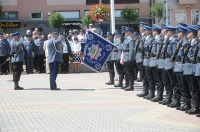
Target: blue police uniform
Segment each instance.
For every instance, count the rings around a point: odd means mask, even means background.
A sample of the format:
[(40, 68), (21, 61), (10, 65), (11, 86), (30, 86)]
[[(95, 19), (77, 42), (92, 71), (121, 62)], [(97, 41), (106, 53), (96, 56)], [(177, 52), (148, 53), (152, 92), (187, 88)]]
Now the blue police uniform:
[[(186, 110), (187, 113), (192, 114), (196, 114), (200, 113), (199, 106), (199, 102), (200, 98), (199, 93), (199, 89), (198, 87), (196, 78), (193, 76), (195, 71), (195, 63), (194, 65), (195, 59), (194, 57), (195, 49), (198, 45), (198, 43), (197, 38), (193, 38), (191, 41), (190, 46), (189, 45), (187, 54), (184, 59), (185, 65), (184, 63), (183, 71), (184, 69), (183, 73), (186, 77), (190, 90), (191, 95), (192, 97), (192, 101), (193, 105), (191, 109), (190, 110)], [(189, 33), (191, 32), (195, 34), (197, 33), (197, 29), (196, 28), (192, 26), (188, 26), (187, 28)]]
[[(10, 54), (10, 49), (8, 41), (5, 39), (0, 39), (0, 70), (1, 68), (0, 74), (5, 74), (3, 73), (7, 74), (8, 70), (7, 72), (7, 59)], [(3, 33), (0, 33), (0, 36), (3, 36)]]
[[(154, 95), (152, 95), (153, 91), (152, 93), (152, 90), (153, 85), (151, 85), (151, 89), (150, 89), (150, 85), (149, 80), (151, 80), (150, 78), (152, 77), (149, 66), (149, 48), (152, 42), (152, 35), (146, 35), (146, 37), (144, 41), (142, 52), (143, 61), (143, 65), (145, 70), (145, 74), (143, 78), (144, 82), (144, 86), (146, 87), (146, 91), (148, 91), (148, 94), (145, 96), (143, 97), (147, 99), (153, 98)], [(152, 28), (148, 26), (145, 25), (144, 28), (145, 31), (152, 31)], [(149, 89), (151, 92), (151, 93), (149, 93)], [(151, 95), (151, 98), (150, 96)]]
[[(170, 37), (169, 40), (164, 47), (163, 56), (164, 61), (165, 59), (165, 78), (164, 82), (166, 89), (166, 96), (167, 94), (165, 101), (161, 104), (166, 105), (170, 105), (172, 103), (173, 89), (175, 87), (177, 87), (178, 83), (177, 85), (177, 80), (173, 71), (174, 65), (174, 64), (171, 59), (174, 54), (176, 50), (176, 48), (178, 41), (178, 37), (175, 35), (174, 35)], [(175, 27), (170, 26), (166, 26), (166, 32), (171, 31), (175, 33), (177, 28)]]
[[(62, 58), (63, 50), (62, 40), (62, 36), (60, 36), (56, 39), (51, 39), (49, 40), (47, 45), (48, 51), (48, 61), (50, 69), (50, 89), (53, 90), (61, 90), (57, 88), (56, 80), (58, 72), (58, 67), (60, 62), (61, 63), (63, 62)], [(59, 34), (58, 33), (57, 31), (55, 31), (51, 33), (55, 34)]]
[[(135, 54), (136, 54), (134, 48), (135, 50), (135, 45), (136, 41), (134, 40), (133, 40), (132, 36), (127, 36), (122, 45), (122, 55), (121, 60), (122, 58), (122, 63), (124, 63), (126, 73), (127, 77), (127, 79), (126, 83), (129, 81), (129, 84), (127, 88), (127, 84), (126, 85), (124, 88), (124, 90), (128, 91), (130, 90), (134, 90), (134, 86), (133, 88), (134, 82), (134, 76), (135, 72), (134, 74), (135, 66), (134, 68)], [(126, 28), (125, 32), (129, 32), (134, 33), (134, 30), (130, 28)]]
[[(183, 90), (184, 88), (182, 87), (188, 87), (186, 79), (183, 75), (183, 64), (181, 60), (183, 60), (180, 58), (183, 58), (184, 54), (184, 50), (188, 45), (189, 44), (187, 39), (185, 38), (184, 38), (178, 42), (177, 45), (175, 53), (174, 53), (172, 58), (172, 62), (176, 62), (175, 63), (174, 71), (175, 77), (177, 80), (177, 82), (174, 82), (174, 85), (176, 85), (173, 90), (174, 94), (174, 99), (173, 101), (169, 106), (172, 108), (182, 109), (181, 106), (180, 100), (182, 95), (186, 96), (187, 94), (188, 93), (184, 93)], [(181, 23), (178, 25), (178, 29), (179, 33), (184, 33), (184, 35), (187, 31), (187, 28), (183, 26), (186, 26), (186, 24)]]
[(45, 71), (45, 65), (44, 67), (45, 61), (44, 63), (45, 56), (45, 52), (43, 48), (44, 42), (44, 40), (42, 39), (39, 39), (35, 40), (35, 48), (37, 49), (35, 49), (37, 61), (36, 63), (38, 64), (36, 64), (38, 67), (38, 69), (40, 73), (44, 73)]
[[(143, 81), (143, 89), (142, 93), (138, 94), (137, 95), (137, 96), (142, 97), (146, 96), (147, 94), (148, 96), (148, 89), (149, 85), (147, 80), (146, 75), (145, 67), (143, 65), (143, 57), (142, 55), (143, 45), (146, 38), (146, 35), (144, 33), (140, 32), (140, 37), (141, 35), (139, 42), (140, 40), (139, 45), (136, 45), (136, 59), (137, 67), (140, 73), (140, 80), (138, 81)], [(141, 28), (145, 28), (143, 27), (149, 25), (145, 22), (140, 21), (140, 23), (138, 27)]]
[[(116, 46), (115, 48), (111, 54), (112, 55), (108, 57), (110, 58), (108, 58), (106, 63), (109, 71), (109, 76), (110, 80), (104, 84), (109, 85), (114, 85), (114, 80), (115, 74), (114, 67), (116, 60), (118, 56), (118, 51)], [(112, 33), (108, 32), (107, 33), (104, 37), (112, 37)], [(111, 40), (106, 40), (109, 41), (111, 42)]]
[[(19, 79), (20, 81), (21, 74), (23, 67), (24, 57), (23, 42), (23, 41), (17, 39), (13, 39), (11, 42), (11, 53), (12, 57), (13, 69), (13, 80), (15, 85), (14, 88), (16, 90), (23, 90), (23, 88), (18, 85)], [(11, 36), (16, 37), (20, 37), (20, 34), (19, 33), (15, 33)]]
[[(121, 57), (122, 49), (121, 37), (114, 39), (114, 43), (112, 43), (116, 46), (115, 47), (111, 56), (111, 58), (115, 58), (112, 60), (116, 60), (115, 67), (116, 65), (116, 70), (119, 76), (119, 80), (118, 84), (114, 85), (116, 87), (122, 87), (123, 85), (124, 73), (123, 68), (124, 70), (124, 67), (120, 62)], [(121, 32), (119, 30), (115, 30), (115, 35), (121, 35)]]
[[(35, 46), (35, 44), (33, 40), (31, 38), (31, 41), (25, 40), (24, 43), (24, 47), (25, 57), (26, 67), (26, 71), (28, 74), (33, 73), (34, 62), (35, 48), (34, 44)], [(31, 35), (27, 35), (26, 38), (29, 37), (31, 37)]]

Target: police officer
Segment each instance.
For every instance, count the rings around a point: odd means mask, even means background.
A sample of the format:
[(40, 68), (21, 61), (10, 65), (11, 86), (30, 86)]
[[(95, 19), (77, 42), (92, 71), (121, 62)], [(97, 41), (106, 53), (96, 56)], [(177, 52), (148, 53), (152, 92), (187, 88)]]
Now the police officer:
[(152, 80), (152, 76), (151, 71), (149, 65), (149, 55), (148, 57), (149, 52), (149, 48), (152, 42), (152, 28), (148, 26), (145, 25), (144, 28), (146, 36), (145, 40), (144, 41), (142, 53), (143, 61), (143, 65), (145, 69), (146, 74), (144, 78), (144, 81), (147, 87), (148, 92), (149, 91), (148, 95), (143, 97), (143, 98), (147, 99), (151, 99), (154, 98), (155, 95), (153, 93), (153, 89), (156, 89), (152, 87), (155, 87), (155, 85), (153, 85)]
[(45, 71), (45, 67), (44, 65), (45, 61), (44, 63), (45, 56), (45, 52), (43, 48), (44, 42), (43, 38), (42, 40), (42, 35), (39, 31), (38, 33), (38, 38), (39, 39), (35, 40), (36, 50), (36, 54), (37, 62), (36, 62), (38, 67), (39, 73), (44, 73)]
[(24, 50), (25, 54), (26, 66), (27, 74), (31, 74), (29, 73), (33, 74), (34, 59), (32, 58), (34, 58), (35, 50), (35, 46), (34, 46), (35, 44), (33, 40), (32, 41), (32, 36), (31, 34), (27, 34), (24, 42)]
[(1, 70), (0, 73), (1, 75), (6, 74), (7, 74), (7, 62), (6, 62), (9, 55), (10, 49), (9, 44), (7, 40), (3, 38), (3, 33), (0, 33), (0, 66)]
[[(196, 66), (195, 70), (196, 68), (195, 72), (195, 76), (197, 79), (199, 90), (200, 92), (200, 23), (198, 23), (196, 27), (197, 27), (198, 31), (198, 42), (199, 42), (198, 46), (196, 50), (197, 55), (196, 56), (196, 62), (197, 62)], [(200, 117), (200, 114), (195, 115), (198, 117)]]
[(63, 62), (62, 57), (62, 53), (63, 49), (62, 44), (62, 38), (61, 34), (60, 37), (58, 31), (53, 31), (52, 33), (53, 39), (51, 39), (49, 40), (47, 45), (48, 51), (48, 61), (50, 69), (50, 90), (59, 90), (61, 89), (57, 88), (56, 80), (57, 76), (59, 63), (62, 63)]
[[(127, 27), (125, 31), (126, 37), (122, 45), (122, 52), (121, 63), (124, 64), (126, 72), (127, 77), (126, 84), (124, 88), (124, 90), (129, 91), (134, 90), (134, 86), (133, 88), (134, 82), (134, 72), (135, 66), (134, 68), (135, 53), (134, 48), (135, 50), (135, 42), (137, 41), (133, 40), (132, 36), (134, 32), (134, 30), (130, 28)], [(128, 88), (127, 85), (127, 81), (128, 83)]]
[(195, 49), (198, 45), (197, 36), (197, 30), (196, 28), (192, 26), (188, 26), (187, 28), (189, 33), (188, 34), (187, 36), (190, 42), (190, 46), (189, 46), (187, 55), (184, 59), (185, 64), (184, 65), (184, 75), (186, 75), (186, 78), (189, 85), (190, 90), (192, 97), (192, 103), (193, 105), (191, 109), (190, 110), (186, 110), (185, 112), (191, 114), (198, 114), (200, 113), (199, 104), (200, 97), (199, 96), (199, 90), (196, 78), (193, 76), (195, 68), (193, 62), (194, 64), (194, 55)]
[(119, 79), (118, 84), (114, 85), (114, 87), (122, 87), (123, 85), (124, 73), (123, 69), (124, 71), (124, 67), (120, 62), (122, 49), (121, 36), (121, 31), (117, 30), (115, 30), (114, 43), (113, 43), (115, 46), (112, 54), (111, 55), (111, 60), (116, 60), (115, 63), (116, 69), (119, 76)]
[[(187, 82), (185, 76), (183, 76), (183, 66), (182, 59), (184, 56), (184, 52), (187, 47), (189, 44), (189, 42), (186, 37), (187, 31), (186, 24), (184, 24), (180, 23), (178, 27), (178, 35), (179, 43), (177, 45), (176, 51), (172, 59), (172, 60), (175, 64), (174, 70), (178, 83), (178, 87), (175, 87), (174, 92), (174, 96), (176, 96), (176, 97), (170, 106), (171, 108), (178, 107), (175, 109), (179, 110), (184, 109), (189, 109), (184, 107), (186, 107), (188, 103), (187, 104), (188, 100), (190, 103), (190, 93), (185, 92), (185, 87), (189, 87)], [(184, 105), (183, 103), (182, 107), (180, 101), (181, 97), (182, 96), (184, 100)]]
[(173, 89), (176, 85), (174, 84), (177, 83), (177, 80), (176, 80), (174, 72), (173, 73), (174, 64), (171, 59), (175, 52), (178, 41), (178, 39), (176, 35), (175, 36), (176, 28), (177, 27), (170, 26), (166, 26), (167, 35), (169, 39), (169, 40), (166, 44), (164, 48), (163, 57), (163, 58), (165, 61), (165, 81), (164, 79), (166, 86), (166, 100), (161, 103), (164, 105), (171, 104), (172, 102), (173, 93)]
[[(107, 61), (106, 63), (109, 71), (109, 74), (110, 80), (104, 84), (109, 85), (114, 85), (114, 76), (115, 78), (114, 65), (115, 61), (113, 61), (117, 59), (118, 52), (117, 52), (112, 53), (113, 55), (113, 56), (110, 56)], [(110, 41), (111, 43), (112, 37), (112, 33), (108, 32), (107, 33), (105, 36), (106, 40)], [(115, 54), (116, 55), (114, 59), (114, 54), (115, 53)]]
[(16, 33), (13, 33), (13, 40), (11, 42), (11, 53), (12, 57), (13, 69), (13, 76), (14, 86), (14, 90), (23, 90), (23, 88), (18, 85), (19, 79), (20, 81), (21, 73), (23, 68), (24, 56), (23, 46), (23, 42), (24, 41), (20, 40), (20, 35), (17, 31)]
[(143, 97), (147, 95), (148, 95), (148, 83), (145, 81), (146, 77), (145, 66), (144, 68), (143, 63), (142, 50), (143, 46), (146, 36), (144, 29), (145, 24), (147, 26), (148, 24), (144, 22), (140, 21), (139, 27), (140, 33), (140, 37), (141, 35), (138, 45), (136, 45), (136, 58), (137, 68), (138, 66), (140, 76), (138, 81), (141, 81), (142, 79), (143, 83), (143, 92), (139, 94), (136, 94), (138, 95), (136, 96)]
[[(151, 43), (148, 56), (149, 56), (149, 70), (150, 74), (148, 78), (149, 82), (150, 94), (149, 99), (153, 100), (155, 102), (162, 99), (162, 93), (163, 85), (161, 84), (162, 85), (157, 85), (157, 95), (155, 98), (155, 88), (157, 72), (157, 56), (159, 49), (160, 45), (162, 42), (162, 38), (160, 34), (161, 32), (161, 27), (158, 25), (154, 24), (152, 28), (153, 32), (154, 41), (151, 42), (153, 43)], [(158, 77), (160, 75), (159, 73)]]

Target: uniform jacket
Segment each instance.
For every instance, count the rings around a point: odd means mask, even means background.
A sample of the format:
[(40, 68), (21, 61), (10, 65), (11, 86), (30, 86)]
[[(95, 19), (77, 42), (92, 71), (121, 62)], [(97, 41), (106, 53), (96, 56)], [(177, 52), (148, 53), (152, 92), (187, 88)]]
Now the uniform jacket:
[(177, 44), (179, 41), (177, 36), (175, 35), (170, 38), (168, 46), (167, 47), (166, 46), (167, 50), (165, 54), (165, 70), (173, 69), (174, 67), (174, 62), (173, 64), (171, 57), (172, 59), (172, 57), (175, 53), (177, 45)]
[(195, 65), (193, 64), (194, 60), (194, 56), (195, 48), (197, 44), (197, 39), (193, 39), (191, 42), (189, 50), (187, 55), (185, 59), (186, 59), (183, 69), (183, 74), (186, 75), (193, 75), (193, 74), (195, 71)]
[(11, 48), (12, 62), (23, 62), (24, 60), (24, 54), (23, 45), (23, 41), (14, 40), (14, 38), (11, 42)]
[(144, 39), (145, 41), (146, 36), (141, 36), (139, 40), (136, 41), (136, 45), (138, 42), (139, 41), (140, 41), (137, 49), (135, 47), (135, 50), (137, 50), (136, 57), (136, 63), (142, 63), (143, 61), (142, 54), (141, 49), (142, 51), (142, 45), (143, 47), (142, 42)]
[[(188, 40), (186, 39), (188, 38), (184, 38), (183, 41), (183, 42), (175, 58), (176, 63), (175, 64), (174, 72), (183, 72), (183, 65), (182, 60), (184, 57), (184, 53), (189, 44), (190, 44)], [(177, 47), (178, 49), (178, 45), (177, 43)]]
[(122, 47), (121, 38), (116, 38), (118, 39), (115, 39), (113, 44), (114, 44), (115, 47), (114, 48), (112, 54), (111, 52), (110, 60), (119, 60), (121, 57), (121, 51)]
[(198, 60), (197, 64), (195, 66), (195, 76), (200, 76), (200, 41), (197, 48), (199, 49), (197, 54)]
[(35, 42), (36, 51), (36, 55), (45, 55), (45, 52), (43, 48), (44, 42), (44, 40), (40, 39), (36, 39)]
[(150, 54), (149, 66), (152, 67), (156, 67), (157, 65), (157, 56), (159, 49), (160, 46), (162, 41), (162, 37), (159, 35), (157, 36), (156, 36), (154, 41), (152, 43), (152, 48)]
[(24, 43), (24, 47), (25, 57), (34, 57), (35, 51), (35, 44), (33, 40), (29, 41), (25, 40), (27, 41), (24, 41), (23, 45)]
[(133, 61), (135, 60), (135, 49), (134, 51), (135, 47), (135, 42), (137, 41), (133, 40), (133, 38), (131, 36), (127, 36), (122, 45), (123, 58), (124, 62)]
[(11, 55), (10, 54), (10, 47), (8, 41), (5, 39), (1, 40), (0, 41), (0, 57), (7, 56)]
[(56, 39), (51, 39), (49, 40), (47, 45), (48, 51), (48, 63), (57, 62), (61, 62), (61, 63), (63, 62), (62, 58), (63, 50), (62, 40), (62, 36), (60, 36), (55, 40)]
[(148, 57), (149, 47), (151, 43), (152, 39), (152, 37), (153, 36), (150, 35), (146, 36), (144, 44), (144, 50), (143, 48), (144, 52), (144, 55), (143, 66), (149, 66), (149, 61)]

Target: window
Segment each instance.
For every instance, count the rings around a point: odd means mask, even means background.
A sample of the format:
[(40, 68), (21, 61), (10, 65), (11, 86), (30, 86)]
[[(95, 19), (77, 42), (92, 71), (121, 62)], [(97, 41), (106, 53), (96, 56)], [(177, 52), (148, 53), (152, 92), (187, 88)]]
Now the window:
[(67, 18), (79, 19), (80, 17), (80, 11), (65, 11), (67, 12), (62, 11), (64, 12), (59, 12), (63, 17), (69, 19)]
[(191, 12), (191, 23), (192, 25), (196, 25), (200, 20), (200, 10), (196, 9), (192, 9)]
[[(135, 3), (139, 3), (139, 0), (115, 0), (115, 4), (122, 4)], [(100, 0), (86, 0), (86, 5), (98, 4), (100, 1)], [(101, 0), (102, 3), (107, 4), (111, 3), (110, 2), (110, 0)]]
[(31, 19), (42, 19), (42, 13), (31, 13)]
[(3, 12), (2, 18), (0, 19), (5, 20), (18, 20), (18, 12)]
[(121, 11), (123, 10), (115, 10), (115, 18), (121, 18)]
[(176, 19), (175, 23), (176, 21), (175, 25), (178, 25), (180, 23), (187, 23), (187, 18), (186, 20), (187, 15), (186, 14), (186, 10), (176, 10), (175, 13), (175, 21)]
[(84, 13), (85, 16), (87, 14), (91, 12), (89, 10), (85, 10)]

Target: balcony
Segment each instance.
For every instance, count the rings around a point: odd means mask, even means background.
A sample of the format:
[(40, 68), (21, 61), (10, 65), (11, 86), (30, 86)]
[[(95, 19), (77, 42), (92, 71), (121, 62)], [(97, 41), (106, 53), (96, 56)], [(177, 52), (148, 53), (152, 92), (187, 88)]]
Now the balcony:
[(177, 0), (177, 4), (197, 4), (197, 0)]

